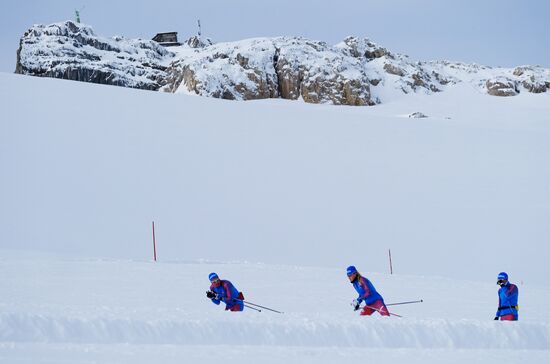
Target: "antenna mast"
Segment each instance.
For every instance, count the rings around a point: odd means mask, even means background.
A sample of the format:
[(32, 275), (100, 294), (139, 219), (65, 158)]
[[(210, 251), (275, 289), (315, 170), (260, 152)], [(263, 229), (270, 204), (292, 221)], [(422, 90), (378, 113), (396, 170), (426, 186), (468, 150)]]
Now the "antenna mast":
[(77, 23), (81, 23), (80, 14), (81, 11), (84, 10), (85, 6), (86, 5), (82, 6), (79, 10), (75, 9), (75, 19)]
[(198, 24), (198, 36), (201, 37), (201, 26), (200, 19), (197, 20)]

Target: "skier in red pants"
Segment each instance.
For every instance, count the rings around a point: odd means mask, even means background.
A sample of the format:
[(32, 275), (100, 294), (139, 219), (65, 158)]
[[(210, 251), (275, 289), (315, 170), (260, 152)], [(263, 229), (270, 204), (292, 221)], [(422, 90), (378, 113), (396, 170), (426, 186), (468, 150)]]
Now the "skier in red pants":
[(223, 301), (226, 305), (225, 310), (235, 312), (243, 311), (244, 307), (244, 297), (241, 291), (240, 293), (231, 282), (227, 280), (221, 280), (215, 272), (209, 274), (209, 279), (211, 283), (210, 290), (206, 292), (207, 297), (211, 299), (214, 304), (218, 305)]
[(347, 275), (350, 281), (353, 285), (355, 289), (359, 294), (358, 298), (354, 300), (353, 304), (356, 311), (360, 308), (360, 304), (364, 301), (365, 305), (360, 315), (372, 315), (375, 311), (379, 312), (381, 316), (390, 316), (390, 314), (381, 295), (376, 290), (371, 282), (367, 278), (360, 275), (360, 274), (354, 266), (349, 266), (347, 269)]
[(509, 282), (508, 278), (508, 274), (506, 272), (502, 272), (497, 276), (497, 284), (501, 287), (498, 292), (499, 300), (499, 306), (496, 313), (494, 320), (509, 321), (518, 321), (518, 290), (517, 286)]

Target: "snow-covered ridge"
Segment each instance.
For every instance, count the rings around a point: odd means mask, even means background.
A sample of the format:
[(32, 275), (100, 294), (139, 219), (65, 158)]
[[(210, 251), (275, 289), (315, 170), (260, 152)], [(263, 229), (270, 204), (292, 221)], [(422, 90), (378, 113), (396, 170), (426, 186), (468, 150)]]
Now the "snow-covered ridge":
[(420, 92), (428, 94), (441, 91), (458, 83), (467, 82), (482, 92), (497, 96), (514, 96), (521, 92), (542, 93), (550, 87), (550, 70), (536, 66), (523, 66), (515, 68), (494, 68), (472, 64), (454, 63), (446, 61), (420, 62), (410, 60), (407, 56), (394, 53), (369, 40), (349, 37), (333, 47), (323, 42), (294, 37), (261, 38), (215, 44), (194, 37), (180, 47), (164, 48), (153, 41), (130, 40), (119, 37), (105, 38), (95, 35), (91, 27), (67, 21), (46, 26), (37, 24), (27, 31), (21, 39), (16, 70), (19, 73), (155, 90), (161, 89), (170, 92), (181, 92), (226, 99), (245, 100), (269, 98), (302, 99), (307, 102), (352, 105), (374, 105), (408, 93)]
[(469, 320), (454, 321), (441, 319), (435, 320), (391, 320), (383, 318), (360, 319), (336, 320), (319, 319), (315, 320), (294, 315), (287, 317), (265, 318), (250, 312), (237, 317), (191, 319), (185, 320), (140, 320), (132, 319), (55, 317), (46, 315), (6, 313), (0, 314), (0, 342), (94, 343), (166, 344), (187, 345), (223, 345), (302, 346), (322, 347), (326, 346), (386, 348), (447, 349), (503, 349), (550, 350), (550, 325), (546, 323), (516, 323), (505, 325), (498, 323)]
[(97, 83), (152, 90), (157, 90), (163, 83), (165, 76), (165, 64), (175, 55), (154, 41), (125, 39), (121, 37), (114, 37), (110, 39), (96, 36), (91, 27), (81, 24), (67, 21), (48, 25), (35, 25), (26, 32), (21, 39), (17, 55), (16, 73)]

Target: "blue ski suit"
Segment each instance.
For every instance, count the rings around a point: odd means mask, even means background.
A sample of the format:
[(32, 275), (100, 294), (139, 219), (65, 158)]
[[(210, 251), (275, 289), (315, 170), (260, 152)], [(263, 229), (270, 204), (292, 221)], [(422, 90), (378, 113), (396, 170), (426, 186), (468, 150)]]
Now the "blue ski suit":
[(370, 305), (379, 300), (383, 301), (382, 297), (376, 290), (372, 283), (366, 278), (362, 276), (360, 276), (352, 282), (354, 288), (359, 294), (357, 301), (360, 303), (364, 301), (366, 305)]
[(519, 319), (518, 318), (518, 296), (519, 292), (517, 286), (508, 282), (498, 290), (499, 301), (499, 306), (496, 313), (496, 317), (499, 317), (507, 315), (513, 315), (515, 320)]
[(212, 302), (218, 305), (223, 301), (226, 305), (225, 310), (236, 311), (243, 311), (244, 307), (244, 303), (239, 297), (239, 292), (231, 282), (227, 280), (220, 280), (220, 284), (216, 287), (213, 283), (210, 287), (210, 290), (214, 292), (221, 297), (219, 301), (213, 297)]

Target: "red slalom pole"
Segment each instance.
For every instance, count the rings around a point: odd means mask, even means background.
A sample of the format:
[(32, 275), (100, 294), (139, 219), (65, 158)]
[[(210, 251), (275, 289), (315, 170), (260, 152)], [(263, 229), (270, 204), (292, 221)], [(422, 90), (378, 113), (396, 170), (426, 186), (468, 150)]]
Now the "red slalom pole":
[(154, 251), (154, 259), (155, 263), (157, 261), (156, 248), (155, 230), (154, 220), (152, 223), (153, 245)]

